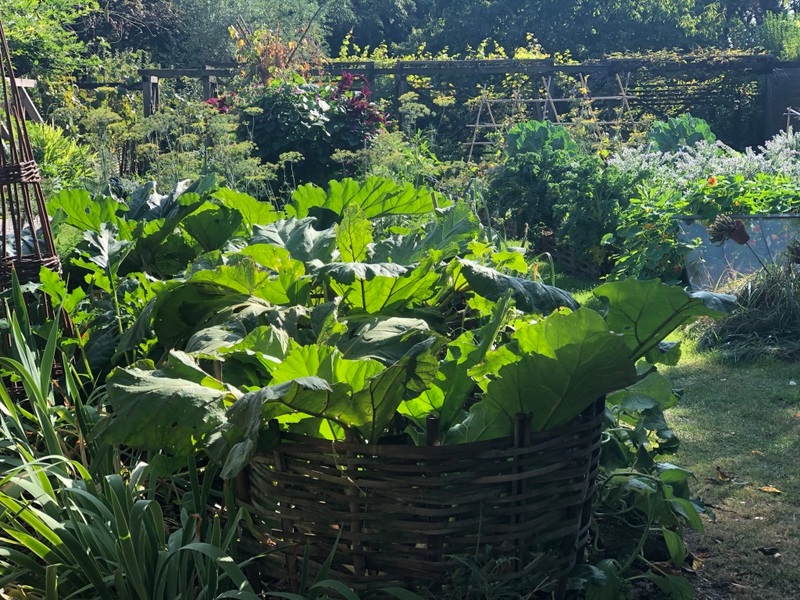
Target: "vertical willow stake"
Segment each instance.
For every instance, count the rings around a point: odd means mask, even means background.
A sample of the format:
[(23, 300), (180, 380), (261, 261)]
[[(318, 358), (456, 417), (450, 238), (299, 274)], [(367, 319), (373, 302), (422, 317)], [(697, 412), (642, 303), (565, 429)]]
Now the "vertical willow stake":
[[(11, 62), (9, 45), (0, 19), (0, 85), (2, 89), (2, 106), (0, 110), (0, 199), (1, 207), (0, 244), (0, 294), (11, 289), (12, 272), (22, 285), (38, 282), (40, 269), (44, 266), (57, 273), (61, 273), (60, 259), (56, 251), (40, 183), (41, 179), (38, 167), (34, 159), (25, 121), (25, 109)], [(5, 382), (11, 398), (19, 398), (25, 391), (18, 385)], [(50, 301), (43, 299), (44, 318), (55, 319), (55, 310)], [(4, 336), (0, 345), (0, 351), (8, 356), (14, 354), (8, 336)], [(65, 314), (62, 318), (63, 332), (69, 336), (73, 333), (72, 324)], [(58, 372), (62, 367), (54, 363), (54, 372)]]

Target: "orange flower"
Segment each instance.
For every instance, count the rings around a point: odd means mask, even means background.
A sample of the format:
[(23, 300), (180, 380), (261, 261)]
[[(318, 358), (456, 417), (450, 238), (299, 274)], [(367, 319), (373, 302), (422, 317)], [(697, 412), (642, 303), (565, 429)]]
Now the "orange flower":
[(716, 184), (717, 183), (717, 179), (715, 176), (711, 176), (708, 180), (708, 185), (712, 186)]

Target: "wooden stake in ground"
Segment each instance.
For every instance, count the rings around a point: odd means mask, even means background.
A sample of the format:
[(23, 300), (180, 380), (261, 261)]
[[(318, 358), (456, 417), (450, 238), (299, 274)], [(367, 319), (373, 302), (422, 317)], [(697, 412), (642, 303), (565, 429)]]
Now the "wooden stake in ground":
[[(2, 88), (2, 103), (0, 113), (4, 131), (0, 146), (0, 252), (0, 293), (10, 289), (13, 271), (21, 284), (38, 282), (41, 267), (45, 266), (55, 272), (61, 273), (60, 259), (56, 251), (40, 183), (41, 177), (37, 164), (34, 159), (25, 120), (26, 109), (11, 62), (9, 46), (0, 20), (0, 84)], [(54, 309), (48, 302), (43, 305), (44, 318), (54, 318)], [(10, 395), (17, 396), (25, 392), (18, 386), (7, 383)], [(10, 343), (6, 338), (2, 342), (3, 350), (9, 355)], [(64, 325), (69, 332), (72, 328), (69, 319), (64, 317)]]

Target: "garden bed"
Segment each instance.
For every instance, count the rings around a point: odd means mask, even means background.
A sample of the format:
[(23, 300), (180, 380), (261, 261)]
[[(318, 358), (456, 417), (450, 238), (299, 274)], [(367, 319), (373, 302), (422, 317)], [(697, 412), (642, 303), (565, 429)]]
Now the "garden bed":
[[(301, 576), (304, 554), (307, 550), (310, 572), (317, 571), (335, 548), (330, 575), (356, 589), (396, 585), (448, 584), (460, 563), (456, 556), (485, 556), (489, 547), (506, 565), (496, 573), (498, 580), (522, 578), (539, 568), (542, 580), (563, 580), (579, 559), (587, 540), (604, 416), (604, 403), (601, 399), (564, 428), (531, 434), (523, 417), (517, 419), (515, 437), (450, 446), (376, 445), (328, 441), (283, 432), (273, 452), (256, 456), (247, 470), (247, 501), (261, 522), (260, 534), (278, 549), (261, 560), (262, 578), (288, 580), (296, 590)], [(264, 547), (256, 544), (255, 553), (262, 552)]]

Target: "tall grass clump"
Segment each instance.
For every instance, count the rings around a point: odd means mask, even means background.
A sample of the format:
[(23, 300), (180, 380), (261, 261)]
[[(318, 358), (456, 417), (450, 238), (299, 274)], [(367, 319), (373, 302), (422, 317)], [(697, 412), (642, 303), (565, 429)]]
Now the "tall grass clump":
[(697, 346), (699, 350), (718, 349), (721, 358), (734, 361), (747, 360), (768, 356), (786, 360), (800, 360), (800, 275), (793, 264), (782, 268), (762, 269), (737, 282), (733, 291), (737, 299), (738, 307), (730, 316), (715, 322), (706, 324), (702, 327)]

